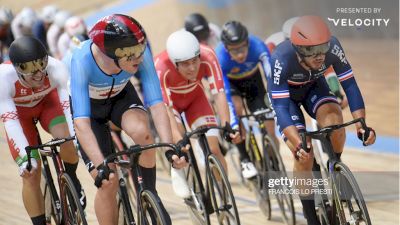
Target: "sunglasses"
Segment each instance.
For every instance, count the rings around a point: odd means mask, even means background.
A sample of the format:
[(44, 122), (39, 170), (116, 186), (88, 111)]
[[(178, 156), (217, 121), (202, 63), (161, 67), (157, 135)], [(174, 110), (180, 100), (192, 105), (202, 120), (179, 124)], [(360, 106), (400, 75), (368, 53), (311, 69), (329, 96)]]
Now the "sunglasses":
[(310, 46), (303, 46), (293, 45), (297, 52), (304, 57), (310, 57), (322, 54), (326, 54), (329, 51), (330, 47), (330, 42), (325, 43), (320, 45)]
[(15, 63), (14, 66), (17, 72), (25, 76), (31, 76), (35, 74), (40, 71), (41, 72), (45, 72), (48, 64), (48, 58), (47, 56), (43, 57), (43, 58), (27, 62), (21, 63)]
[(229, 48), (227, 49), (230, 54), (233, 55), (237, 55), (245, 52), (248, 48), (248, 44), (246, 41), (246, 44), (239, 47), (229, 49)]
[(146, 48), (146, 43), (141, 43), (143, 44), (138, 44), (134, 46), (126, 47), (122, 48), (118, 48), (115, 50), (115, 54), (118, 59), (127, 58), (128, 61), (139, 58), (140, 57), (143, 55)]

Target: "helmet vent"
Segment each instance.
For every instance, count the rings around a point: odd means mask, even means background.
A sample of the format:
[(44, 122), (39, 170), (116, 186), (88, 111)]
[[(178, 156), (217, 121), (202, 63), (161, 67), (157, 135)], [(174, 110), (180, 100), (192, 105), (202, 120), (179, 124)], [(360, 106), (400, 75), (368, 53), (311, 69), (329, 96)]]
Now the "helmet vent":
[(302, 36), (304, 39), (308, 39), (305, 35), (300, 32), (297, 33)]

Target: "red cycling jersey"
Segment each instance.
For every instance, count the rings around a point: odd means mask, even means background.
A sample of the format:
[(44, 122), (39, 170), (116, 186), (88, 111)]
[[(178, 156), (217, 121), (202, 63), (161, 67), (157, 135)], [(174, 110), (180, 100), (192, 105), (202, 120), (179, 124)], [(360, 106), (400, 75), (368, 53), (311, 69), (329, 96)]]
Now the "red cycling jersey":
[(200, 45), (200, 66), (196, 81), (192, 81), (185, 78), (178, 72), (175, 65), (170, 60), (166, 51), (164, 51), (155, 57), (155, 65), (159, 78), (164, 101), (168, 106), (173, 107), (175, 114), (180, 114), (184, 112), (189, 126), (193, 129), (199, 126), (208, 125), (217, 125), (215, 116), (211, 106), (207, 98), (201, 81), (205, 77), (210, 85), (211, 94), (216, 94), (224, 91), (224, 86), (221, 68), (214, 51), (209, 47), (204, 45)]

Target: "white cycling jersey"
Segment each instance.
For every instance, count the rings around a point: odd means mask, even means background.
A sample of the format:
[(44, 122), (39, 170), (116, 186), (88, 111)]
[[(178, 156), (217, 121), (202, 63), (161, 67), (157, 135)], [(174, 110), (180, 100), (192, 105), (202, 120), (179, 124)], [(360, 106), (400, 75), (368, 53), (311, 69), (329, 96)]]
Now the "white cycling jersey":
[(47, 94), (56, 89), (61, 103), (63, 107), (63, 111), (66, 118), (71, 136), (74, 134), (69, 104), (69, 96), (67, 90), (67, 82), (69, 78), (68, 70), (62, 62), (49, 56), (47, 70), (47, 74), (43, 87), (38, 89), (33, 90), (32, 88), (24, 86), (24, 84), (20, 82), (17, 73), (12, 64), (0, 64), (0, 78), (3, 82), (0, 82), (0, 115), (9, 139), (14, 140), (16, 148), (20, 150), (19, 154), (21, 158), (26, 155), (25, 148), (28, 144), (27, 138), (25, 136), (19, 120), (20, 115), (17, 112), (16, 106), (33, 108), (40, 103)]
[(282, 32), (278, 32), (274, 33), (267, 38), (264, 42), (267, 46), (270, 43), (274, 44), (275, 48), (277, 46), (284, 41), (285, 41), (285, 37), (283, 32), (281, 31)]
[(220, 41), (220, 37), (222, 32), (220, 28), (216, 25), (212, 23), (209, 23), (210, 33), (210, 34), (207, 40), (207, 45), (208, 45), (214, 49)]
[(49, 49), (50, 54), (54, 57), (59, 59), (60, 58), (59, 54), (58, 45), (57, 47), (58, 41), (63, 32), (61, 28), (60, 30), (60, 27), (53, 23), (49, 28), (47, 32), (46, 37)]
[(57, 45), (58, 53), (61, 60), (69, 50), (71, 47), (71, 42), (72, 40), (69, 35), (65, 32), (61, 34), (58, 40)]

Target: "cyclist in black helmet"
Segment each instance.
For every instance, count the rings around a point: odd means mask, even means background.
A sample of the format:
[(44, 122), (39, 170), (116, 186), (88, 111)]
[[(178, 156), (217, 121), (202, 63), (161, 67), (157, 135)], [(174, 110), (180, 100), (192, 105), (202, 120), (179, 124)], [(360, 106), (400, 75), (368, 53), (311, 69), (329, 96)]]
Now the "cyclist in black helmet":
[(220, 40), (221, 29), (216, 25), (212, 23), (209, 23), (205, 17), (202, 14), (198, 13), (192, 13), (185, 18), (185, 22), (184, 24), (185, 30), (190, 32), (195, 35), (198, 40), (201, 44), (205, 44), (211, 46), (209, 47), (215, 48), (219, 42)]

